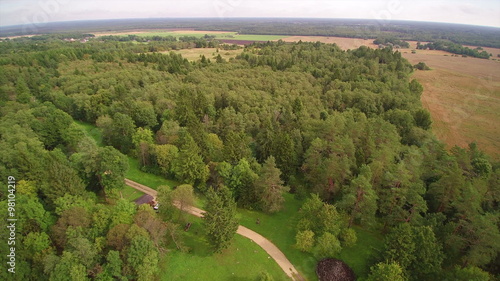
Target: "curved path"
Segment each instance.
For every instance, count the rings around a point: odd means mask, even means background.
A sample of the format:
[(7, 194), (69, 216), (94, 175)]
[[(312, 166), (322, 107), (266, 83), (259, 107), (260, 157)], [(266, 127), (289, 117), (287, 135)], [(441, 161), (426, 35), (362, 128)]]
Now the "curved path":
[[(248, 238), (253, 241), (266, 251), (277, 263), (282, 269), (292, 280), (296, 280), (300, 281), (305, 280), (298, 272), (295, 268), (281, 251), (270, 241), (261, 235), (245, 227), (240, 225), (237, 230), (237, 233), (243, 236)], [(157, 194), (157, 191), (151, 188), (125, 178), (125, 184), (133, 188), (150, 195), (156, 198)], [(203, 217), (204, 210), (198, 208), (191, 206), (185, 211), (197, 217)]]

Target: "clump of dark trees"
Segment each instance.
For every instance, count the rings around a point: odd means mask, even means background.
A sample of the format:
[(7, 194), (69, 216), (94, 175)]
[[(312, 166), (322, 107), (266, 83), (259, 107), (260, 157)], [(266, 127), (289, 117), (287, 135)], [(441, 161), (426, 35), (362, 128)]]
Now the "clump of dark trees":
[[(448, 150), (432, 135), (430, 114), (419, 104), (423, 86), (408, 77), (414, 69), (400, 54), (387, 48), (376, 50), (364, 47), (348, 52), (329, 44), (269, 42), (249, 45), (236, 58), (229, 61), (214, 57), (190, 62), (173, 52), (161, 54), (151, 50), (173, 50), (172, 44), (194, 44), (190, 42), (153, 41), (146, 44), (91, 40), (87, 43), (22, 39), (0, 42), (0, 177), (14, 176), (18, 180), (19, 224), (19, 279), (56, 280), (68, 275), (99, 280), (121, 279), (154, 280), (159, 260), (168, 247), (184, 249), (175, 223), (118, 198), (128, 164), (125, 154), (137, 157), (143, 170), (188, 184), (227, 208), (229, 218), (234, 211), (234, 200), (239, 206), (273, 213), (283, 208), (283, 193), (289, 191), (305, 201), (297, 228), (297, 247), (321, 259), (335, 256), (341, 248), (356, 244), (354, 225), (382, 233), (386, 236), (385, 248), (375, 260), (369, 279), (390, 271), (393, 279), (433, 280), (474, 278), (487, 281), (491, 274), (498, 274), (500, 178), (500, 168), (475, 145)], [(101, 130), (104, 147), (99, 146), (79, 129), (74, 120), (95, 124)], [(212, 243), (225, 247), (227, 241), (214, 235)], [(0, 193), (0, 199), (5, 203), (7, 193)]]
[(473, 48), (465, 47), (459, 44), (454, 43), (450, 41), (439, 40), (439, 41), (432, 42), (425, 44), (417, 43), (417, 49), (421, 49), (426, 50), (424, 49), (435, 50), (441, 50), (460, 55), (468, 56), (485, 59), (490, 59), (490, 54), (479, 47), (477, 48)]

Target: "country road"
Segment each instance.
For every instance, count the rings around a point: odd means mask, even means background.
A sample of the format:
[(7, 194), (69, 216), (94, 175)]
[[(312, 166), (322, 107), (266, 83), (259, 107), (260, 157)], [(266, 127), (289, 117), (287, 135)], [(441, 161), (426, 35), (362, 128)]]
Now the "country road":
[[(295, 268), (282, 252), (270, 241), (258, 233), (240, 225), (237, 230), (237, 233), (253, 241), (268, 253), (270, 257), (272, 257), (287, 275), (293, 280), (301, 281), (305, 280), (298, 272)], [(128, 179), (125, 179), (125, 184), (133, 188), (150, 195), (156, 198), (158, 192), (147, 186), (138, 183)], [(185, 210), (191, 214), (198, 217), (203, 217), (204, 210), (191, 206)]]

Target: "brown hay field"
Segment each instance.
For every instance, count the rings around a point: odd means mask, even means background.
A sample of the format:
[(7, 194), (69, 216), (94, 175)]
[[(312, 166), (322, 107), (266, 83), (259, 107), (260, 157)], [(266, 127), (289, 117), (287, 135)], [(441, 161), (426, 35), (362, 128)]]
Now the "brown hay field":
[(367, 40), (355, 38), (332, 37), (318, 36), (292, 36), (281, 39), (286, 42), (296, 42), (300, 41), (307, 42), (316, 42), (318, 41), (324, 43), (330, 43), (330, 44), (334, 43), (338, 45), (343, 50), (360, 48), (358, 47), (363, 46), (367, 46), (373, 48), (378, 48), (379, 45), (373, 44), (373, 39), (367, 39)]
[(456, 145), (466, 147), (469, 142), (477, 142), (480, 148), (486, 152), (496, 160), (500, 160), (500, 62), (486, 59), (456, 57), (441, 51), (429, 51), (417, 50), (417, 54), (402, 53), (412, 64), (424, 62), (432, 69), (428, 71), (416, 71), (413, 75), (424, 87), (422, 98), (423, 106), (431, 112), (433, 123), (433, 131), (439, 139), (447, 143), (449, 147)]

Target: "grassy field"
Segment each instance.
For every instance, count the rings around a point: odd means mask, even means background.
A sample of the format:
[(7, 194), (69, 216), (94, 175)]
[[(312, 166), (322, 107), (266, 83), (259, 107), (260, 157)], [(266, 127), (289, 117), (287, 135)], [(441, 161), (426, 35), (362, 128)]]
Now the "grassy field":
[(240, 35), (235, 32), (206, 31), (181, 30), (171, 31), (162, 31), (154, 30), (156, 31), (146, 30), (134, 30), (134, 31), (110, 33), (96, 33), (95, 36), (104, 36), (108, 35), (123, 36), (134, 35), (147, 37), (156, 36), (173, 36), (178, 38), (185, 36), (190, 36), (200, 38), (206, 35), (214, 36), (218, 39), (244, 40), (247, 41), (270, 41), (282, 39), (288, 36), (272, 35)]
[[(217, 52), (217, 48), (195, 48), (191, 49), (183, 49), (175, 52), (182, 55), (182, 57), (187, 59), (190, 61), (198, 61), (203, 54), (207, 59), (211, 59), (211, 61), (215, 61), (217, 55), (220, 54), (223, 59), (227, 61), (231, 58), (235, 57), (243, 51), (241, 50), (225, 50), (219, 49), (219, 53)], [(169, 51), (164, 53), (171, 53)]]
[[(304, 276), (308, 280), (317, 280), (315, 269), (317, 259), (311, 254), (302, 252), (294, 248), (296, 231), (295, 227), (298, 220), (298, 211), (304, 202), (296, 199), (290, 194), (285, 194), (285, 208), (280, 212), (271, 215), (260, 212), (241, 209), (238, 210), (241, 225), (245, 226), (257, 232), (273, 242), (286, 256), (290, 261)], [(382, 242), (381, 238), (374, 234), (359, 228), (355, 228), (358, 236), (358, 241), (356, 245), (352, 247), (343, 249), (338, 258), (346, 262), (354, 271), (358, 277), (366, 277), (369, 272), (369, 266), (371, 263), (371, 257), (376, 251), (382, 247)], [(260, 224), (256, 224), (257, 217), (260, 221)]]
[(274, 280), (289, 280), (285, 274), (273, 259), (269, 258), (267, 254), (256, 244), (250, 240), (239, 235), (235, 235), (232, 245), (220, 254), (212, 254), (209, 246), (202, 235), (203, 231), (201, 223), (201, 219), (190, 216), (190, 219), (193, 224), (189, 231), (185, 233), (186, 237), (186, 245), (191, 248), (190, 253), (183, 253), (176, 251), (167, 254), (161, 262), (162, 272), (160, 276), (161, 280), (168, 281), (183, 280), (181, 281), (216, 280), (246, 280), (250, 281), (257, 280), (261, 272), (266, 272), (273, 276)]
[(439, 139), (447, 143), (449, 147), (456, 145), (465, 147), (471, 142), (477, 142), (480, 149), (485, 151), (495, 160), (500, 160), (500, 110), (500, 62), (491, 60), (473, 58), (455, 57), (440, 51), (419, 51), (415, 54), (403, 54), (412, 64), (424, 62), (432, 69), (428, 71), (417, 71), (412, 75), (425, 87), (422, 99), (423, 106), (430, 111), (433, 121), (433, 131)]
[(360, 48), (358, 47), (362, 46), (367, 46), (373, 48), (378, 48), (379, 45), (373, 44), (373, 39), (366, 39), (368, 40), (357, 38), (349, 38), (337, 37), (315, 36), (289, 36), (291, 37), (286, 37), (281, 40), (288, 42), (296, 42), (300, 41), (307, 42), (319, 42), (331, 44), (335, 43), (343, 50)]
[(230, 32), (208, 31), (201, 31), (183, 30), (175, 31), (167, 30), (163, 31), (159, 30), (135, 30), (133, 31), (127, 31), (112, 33), (96, 33), (95, 36), (105, 36), (109, 35), (122, 36), (134, 35), (147, 37), (156, 36), (172, 36), (176, 37), (191, 36), (199, 38), (203, 37), (204, 35), (217, 36), (228, 36), (235, 35), (237, 32)]

